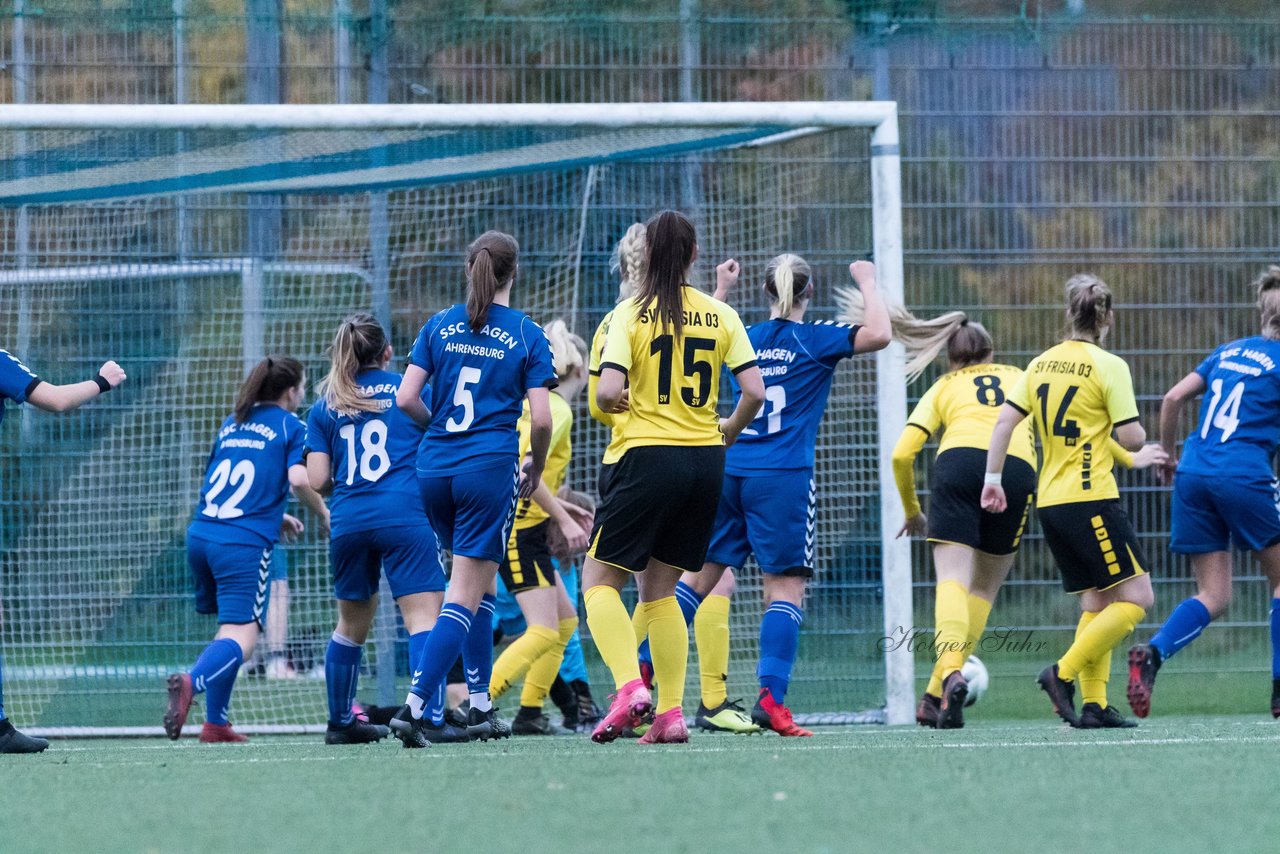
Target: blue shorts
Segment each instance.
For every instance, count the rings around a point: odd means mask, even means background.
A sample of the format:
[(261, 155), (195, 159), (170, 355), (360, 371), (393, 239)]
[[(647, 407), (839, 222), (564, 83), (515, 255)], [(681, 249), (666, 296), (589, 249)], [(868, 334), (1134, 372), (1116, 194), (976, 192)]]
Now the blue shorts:
[(187, 540), (188, 558), (194, 581), (196, 612), (203, 614), (217, 614), (218, 624), (237, 624), (262, 623), (271, 568), (272, 546), (216, 543), (188, 534)]
[(273, 549), (270, 565), (270, 573), (269, 580), (273, 582), (279, 580), (287, 581), (289, 578), (289, 566), (286, 554), (286, 550), (282, 548)]
[(442, 547), (458, 556), (501, 563), (506, 556), (508, 540), (516, 509), (519, 466), (517, 462), (452, 476), (419, 476), (418, 481), (424, 509), (431, 527), (438, 536)]
[(1252, 478), (1238, 478), (1227, 476), (1209, 476), (1178, 472), (1175, 477), (1172, 508), (1172, 530), (1170, 549), (1177, 553), (1194, 555), (1228, 550), (1232, 540), (1241, 550), (1260, 551), (1280, 541), (1280, 481)]
[(378, 592), (380, 573), (385, 571), (392, 596), (396, 598), (417, 593), (444, 590), (446, 585), (437, 538), (430, 527), (420, 524), (402, 527), (392, 527), (347, 533), (331, 539), (330, 551), (334, 577), (334, 594), (336, 599), (347, 601), (368, 601)]
[(812, 576), (815, 556), (816, 489), (811, 470), (805, 469), (766, 475), (743, 476), (726, 474), (707, 558), (708, 561), (740, 569), (753, 552), (762, 571), (769, 574), (808, 577)]

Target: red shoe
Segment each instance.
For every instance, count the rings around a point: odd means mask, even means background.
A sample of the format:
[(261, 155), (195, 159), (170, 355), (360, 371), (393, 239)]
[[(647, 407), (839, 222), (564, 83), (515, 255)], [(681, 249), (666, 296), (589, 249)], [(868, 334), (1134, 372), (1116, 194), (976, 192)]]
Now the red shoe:
[(681, 744), (689, 742), (689, 733), (683, 717), (682, 708), (676, 707), (655, 716), (652, 724), (647, 731), (639, 740), (640, 744)]
[(598, 743), (608, 743), (620, 737), (625, 731), (639, 726), (652, 709), (652, 696), (640, 679), (635, 679), (623, 686), (611, 699), (611, 704), (608, 712), (592, 731), (592, 740)]
[(250, 741), (247, 737), (234, 731), (229, 724), (216, 724), (205, 722), (198, 740), (202, 743), (210, 744), (219, 743), (244, 743)]
[(186, 722), (193, 698), (192, 680), (189, 674), (181, 673), (170, 674), (167, 680), (168, 704), (163, 720), (164, 729), (167, 736), (174, 741), (178, 739)]
[(752, 721), (763, 728), (771, 730), (785, 737), (811, 737), (813, 733), (795, 724), (793, 720), (791, 711), (785, 705), (775, 702), (767, 688), (761, 688), (757, 702), (752, 711)]

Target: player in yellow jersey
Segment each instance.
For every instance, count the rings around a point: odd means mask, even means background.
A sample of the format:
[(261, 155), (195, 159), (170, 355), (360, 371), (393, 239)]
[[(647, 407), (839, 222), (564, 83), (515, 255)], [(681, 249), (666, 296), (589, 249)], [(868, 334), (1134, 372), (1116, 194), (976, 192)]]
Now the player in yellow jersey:
[[(688, 630), (673, 591), (682, 571), (699, 571), (706, 554), (723, 479), (725, 449), (753, 419), (764, 398), (764, 386), (745, 328), (734, 309), (686, 284), (687, 274), (698, 253), (694, 224), (677, 212), (665, 210), (647, 221), (645, 277), (636, 296), (619, 304), (610, 322), (595, 391), (596, 404), (602, 412), (615, 413), (628, 393), (627, 416), (619, 428), (622, 455), (607, 477), (583, 573), (588, 626), (618, 689), (610, 710), (592, 734), (594, 741), (609, 742), (636, 725), (653, 709), (652, 699), (640, 676), (636, 653), (636, 633), (618, 593), (631, 573), (636, 573), (659, 689), (656, 717), (641, 743), (684, 742), (688, 737), (681, 710), (688, 651)], [(734, 373), (743, 392), (731, 416), (719, 420), (716, 409), (722, 366)]]
[[(1123, 360), (1099, 347), (1113, 324), (1112, 294), (1107, 285), (1095, 276), (1080, 273), (1067, 282), (1069, 337), (1033, 360), (1020, 381), (1011, 389), (992, 433), (981, 502), (985, 510), (1001, 514), (1009, 505), (1002, 483), (1005, 461), (1015, 429), (1030, 415), (1043, 449), (1037, 494), (1041, 524), (1068, 593), (1079, 593), (1082, 613), (1073, 644), (1059, 660), (1039, 674), (1038, 684), (1049, 695), (1056, 713), (1074, 727), (1091, 728), (1136, 726), (1107, 704), (1106, 691), (1112, 650), (1129, 635), (1155, 601), (1141, 546), (1120, 501), (1107, 440), (1113, 435), (1126, 450), (1142, 449), (1146, 433), (1141, 425), (1129, 368)], [(1074, 705), (1075, 681), (1081, 681), (1084, 705), (1079, 716)]]
[[(979, 505), (990, 435), (1009, 392), (1023, 376), (1021, 368), (993, 362), (994, 342), (986, 329), (958, 310), (926, 322), (917, 319), (899, 306), (890, 310), (895, 338), (908, 349), (908, 380), (915, 378), (945, 347), (949, 368), (919, 400), (893, 453), (894, 476), (907, 518), (901, 533), (925, 537), (932, 543), (936, 582), (935, 603), (935, 666), (915, 715), (919, 725), (942, 728), (963, 727), (963, 709), (969, 688), (960, 669), (982, 636), (994, 599), (1010, 572), (1034, 497), (1037, 461), (1030, 424), (1013, 432), (1002, 476), (1008, 505), (1002, 513), (984, 513)], [(929, 515), (925, 514), (916, 495), (913, 466), (926, 441), (944, 430), (933, 466)], [(1127, 466), (1147, 467), (1164, 455), (1153, 444), (1132, 455), (1110, 439), (1113, 453)]]
[[(585, 527), (590, 517), (574, 505), (561, 501), (555, 494), (563, 482), (572, 452), (570, 435), (573, 419), (571, 403), (586, 385), (586, 343), (570, 331), (562, 319), (553, 320), (545, 328), (559, 385), (549, 395), (553, 433), (541, 482), (530, 498), (520, 500), (504, 560), (498, 567), (504, 586), (517, 600), (528, 627), (495, 661), (489, 689), (494, 700), (525, 675), (520, 709), (511, 725), (515, 735), (551, 734), (552, 728), (542, 709), (568, 643), (578, 626), (577, 612), (552, 561), (548, 535), (553, 525), (558, 528), (570, 552), (581, 552), (586, 548), (589, 531)], [(518, 426), (521, 459), (528, 455), (531, 444), (529, 410), (526, 402)]]

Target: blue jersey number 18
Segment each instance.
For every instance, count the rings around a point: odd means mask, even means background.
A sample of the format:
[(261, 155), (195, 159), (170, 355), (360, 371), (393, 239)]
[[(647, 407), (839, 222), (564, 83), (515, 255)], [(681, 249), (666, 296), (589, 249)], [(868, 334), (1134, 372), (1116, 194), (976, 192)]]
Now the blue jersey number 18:
[(347, 485), (353, 485), (357, 471), (363, 479), (370, 482), (376, 482), (390, 469), (391, 465), (386, 446), (387, 432), (387, 424), (380, 420), (368, 420), (360, 431), (359, 445), (357, 449), (356, 425), (352, 424), (343, 425), (339, 431), (340, 437), (347, 441), (347, 472), (345, 481)]

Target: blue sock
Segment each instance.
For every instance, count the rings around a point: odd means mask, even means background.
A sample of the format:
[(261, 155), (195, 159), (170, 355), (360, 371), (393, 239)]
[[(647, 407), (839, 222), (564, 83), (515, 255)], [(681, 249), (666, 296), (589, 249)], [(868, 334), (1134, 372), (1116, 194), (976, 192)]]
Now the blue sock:
[(678, 582), (675, 588), (675, 596), (683, 614), (687, 625), (691, 625), (698, 609), (704, 598), (692, 588), (683, 582)]
[(803, 619), (803, 610), (788, 602), (777, 601), (770, 605), (763, 615), (760, 632), (760, 658), (757, 671), (760, 687), (769, 691), (774, 701), (781, 704), (785, 698), (798, 648), (800, 629)]
[(476, 613), (463, 649), (463, 659), (465, 675), (471, 705), (482, 711), (487, 711), (491, 708), (488, 695), (493, 663), (493, 617), (496, 607), (496, 596), (485, 593)]
[[(428, 701), (426, 715), (437, 726), (443, 723), (443, 718), (445, 706), (445, 688), (443, 680), (438, 689)], [(422, 658), (423, 650), (430, 634), (430, 630), (414, 634), (409, 636), (409, 661), (415, 670)]]
[(354, 720), (352, 705), (355, 697), (362, 654), (362, 646), (334, 631), (327, 648), (325, 658), (325, 674), (330, 725), (347, 726)]
[(455, 603), (446, 603), (442, 608), (434, 629), (420, 634), (426, 636), (421, 645), (421, 654), (415, 663), (408, 701), (415, 718), (422, 717), (428, 704), (461, 652), (471, 627), (473, 616), (468, 609)]
[(3, 704), (3, 675), (2, 671), (3, 667), (3, 661), (0, 657), (0, 721), (6, 720)]
[[(1161, 662), (1166, 661), (1198, 637), (1211, 621), (1211, 617), (1206, 607), (1198, 600), (1193, 597), (1184, 600), (1177, 606), (1151, 640), (1149, 644), (1159, 651)], [(1272, 620), (1272, 634), (1273, 652), (1276, 647), (1276, 622), (1275, 607), (1273, 603)]]
[(225, 726), (232, 690), (244, 657), (239, 644), (231, 638), (222, 638), (214, 641), (202, 652), (190, 672), (195, 693), (207, 692), (206, 705), (206, 722)]
[[(675, 596), (683, 614), (687, 625), (691, 625), (698, 609), (704, 597), (700, 595), (691, 587), (682, 582), (678, 582), (675, 589)], [(639, 661), (652, 664), (652, 659), (648, 638), (641, 643), (638, 652)]]
[[(1280, 679), (1280, 599), (1273, 598), (1270, 613), (1270, 637), (1272, 649), (1272, 667), (1273, 679)], [(0, 717), (3, 717), (1, 709)]]

